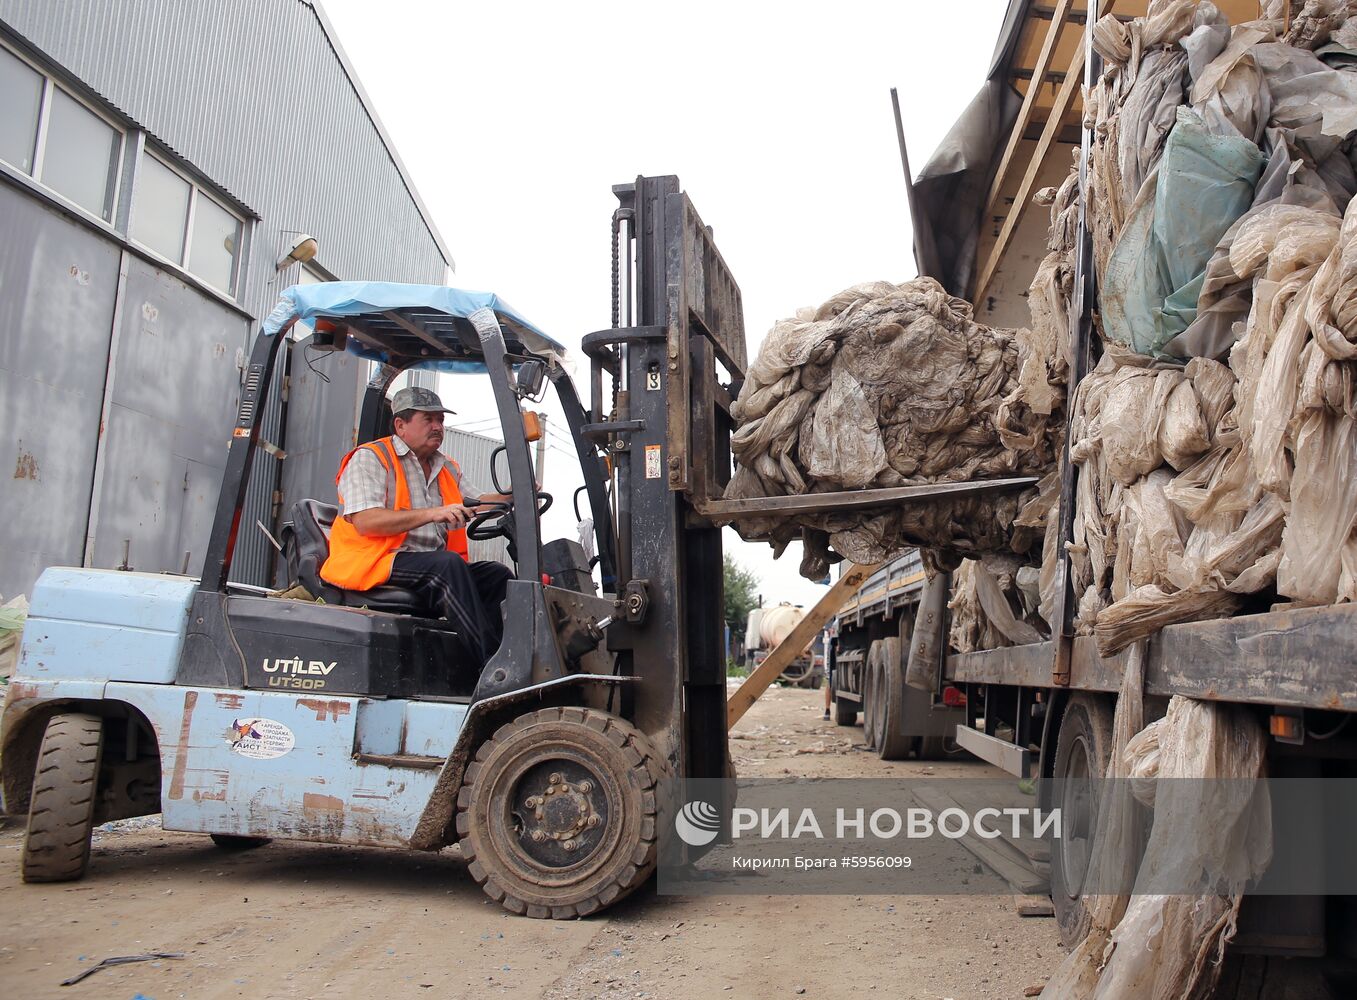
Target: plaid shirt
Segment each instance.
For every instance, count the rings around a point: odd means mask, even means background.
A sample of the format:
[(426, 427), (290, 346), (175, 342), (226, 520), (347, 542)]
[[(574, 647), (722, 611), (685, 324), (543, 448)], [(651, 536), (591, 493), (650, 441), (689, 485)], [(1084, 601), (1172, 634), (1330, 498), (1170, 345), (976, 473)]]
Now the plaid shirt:
[[(371, 448), (360, 448), (349, 461), (339, 481), (338, 490), (343, 499), (345, 517), (368, 509), (394, 507), (394, 496), (387, 496), (388, 479), (385, 467)], [(410, 493), (412, 509), (420, 509), (444, 505), (437, 482), (438, 474), (446, 463), (464, 498), (479, 498), (484, 492), (466, 480), (455, 463), (448, 463), (441, 453), (435, 454), (427, 480), (418, 458), (404, 441), (393, 435), (392, 443), (402, 465)], [(409, 530), (398, 552), (436, 551), (446, 548), (448, 524), (431, 523)]]

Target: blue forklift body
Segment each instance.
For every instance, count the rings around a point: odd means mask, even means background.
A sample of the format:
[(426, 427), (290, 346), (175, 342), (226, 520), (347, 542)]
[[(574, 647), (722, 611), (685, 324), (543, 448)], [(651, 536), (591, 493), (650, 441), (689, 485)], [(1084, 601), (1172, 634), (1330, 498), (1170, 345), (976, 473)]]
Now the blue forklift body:
[[(171, 830), (388, 846), (407, 846), (466, 717), (465, 703), (334, 696), (316, 691), (227, 690), (174, 684), (197, 580), (184, 577), (91, 569), (49, 568), (35, 587), (11, 700), (121, 703), (140, 714), (151, 726), (160, 750), (160, 797), (164, 827)], [(330, 664), (295, 661), (295, 669), (323, 671)]]

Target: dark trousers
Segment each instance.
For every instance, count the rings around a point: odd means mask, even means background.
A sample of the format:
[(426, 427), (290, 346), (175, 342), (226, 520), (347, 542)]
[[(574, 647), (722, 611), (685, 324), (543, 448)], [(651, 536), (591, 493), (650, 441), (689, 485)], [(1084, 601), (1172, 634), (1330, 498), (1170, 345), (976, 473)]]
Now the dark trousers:
[(514, 576), (510, 567), (491, 561), (467, 562), (455, 553), (442, 550), (423, 552), (401, 552), (395, 556), (389, 583), (416, 592), (428, 607), (454, 625), (477, 669), (481, 669), (498, 648), (503, 636), (502, 604), (505, 598), (507, 582)]

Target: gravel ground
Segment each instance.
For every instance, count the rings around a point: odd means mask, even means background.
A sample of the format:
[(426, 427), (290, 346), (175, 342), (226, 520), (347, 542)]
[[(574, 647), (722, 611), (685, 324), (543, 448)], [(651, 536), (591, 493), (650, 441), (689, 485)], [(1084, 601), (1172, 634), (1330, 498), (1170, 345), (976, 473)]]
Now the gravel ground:
[[(564, 923), (513, 918), (485, 899), (453, 850), (434, 855), (284, 842), (242, 853), (220, 851), (204, 836), (164, 832), (154, 816), (103, 825), (95, 833), (91, 873), (77, 884), (23, 885), (18, 876), (22, 830), (13, 822), (0, 833), (0, 993), (7, 997), (218, 998), (465, 997), (495, 995), (573, 1000), (577, 998), (838, 997), (875, 994), (916, 1000), (1016, 998), (1045, 979), (1062, 958), (1053, 920), (1019, 917), (1009, 896), (784, 896), (660, 897), (652, 884), (601, 916)], [(820, 719), (822, 692), (774, 688), (742, 720), (731, 749), (741, 775), (833, 777), (977, 777), (999, 773), (976, 762), (886, 763), (861, 749), (861, 728), (841, 729)], [(69, 988), (58, 983), (105, 958), (155, 951), (183, 953), (183, 958), (108, 968)]]

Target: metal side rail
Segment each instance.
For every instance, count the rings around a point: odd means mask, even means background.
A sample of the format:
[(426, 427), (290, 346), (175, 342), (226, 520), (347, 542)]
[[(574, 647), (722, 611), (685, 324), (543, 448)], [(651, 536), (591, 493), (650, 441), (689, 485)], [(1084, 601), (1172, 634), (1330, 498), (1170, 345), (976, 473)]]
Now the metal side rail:
[(1032, 770), (1032, 752), (1026, 748), (980, 731), (963, 724), (958, 724), (955, 736), (958, 745), (977, 757), (1004, 770), (1020, 779), (1030, 778)]

